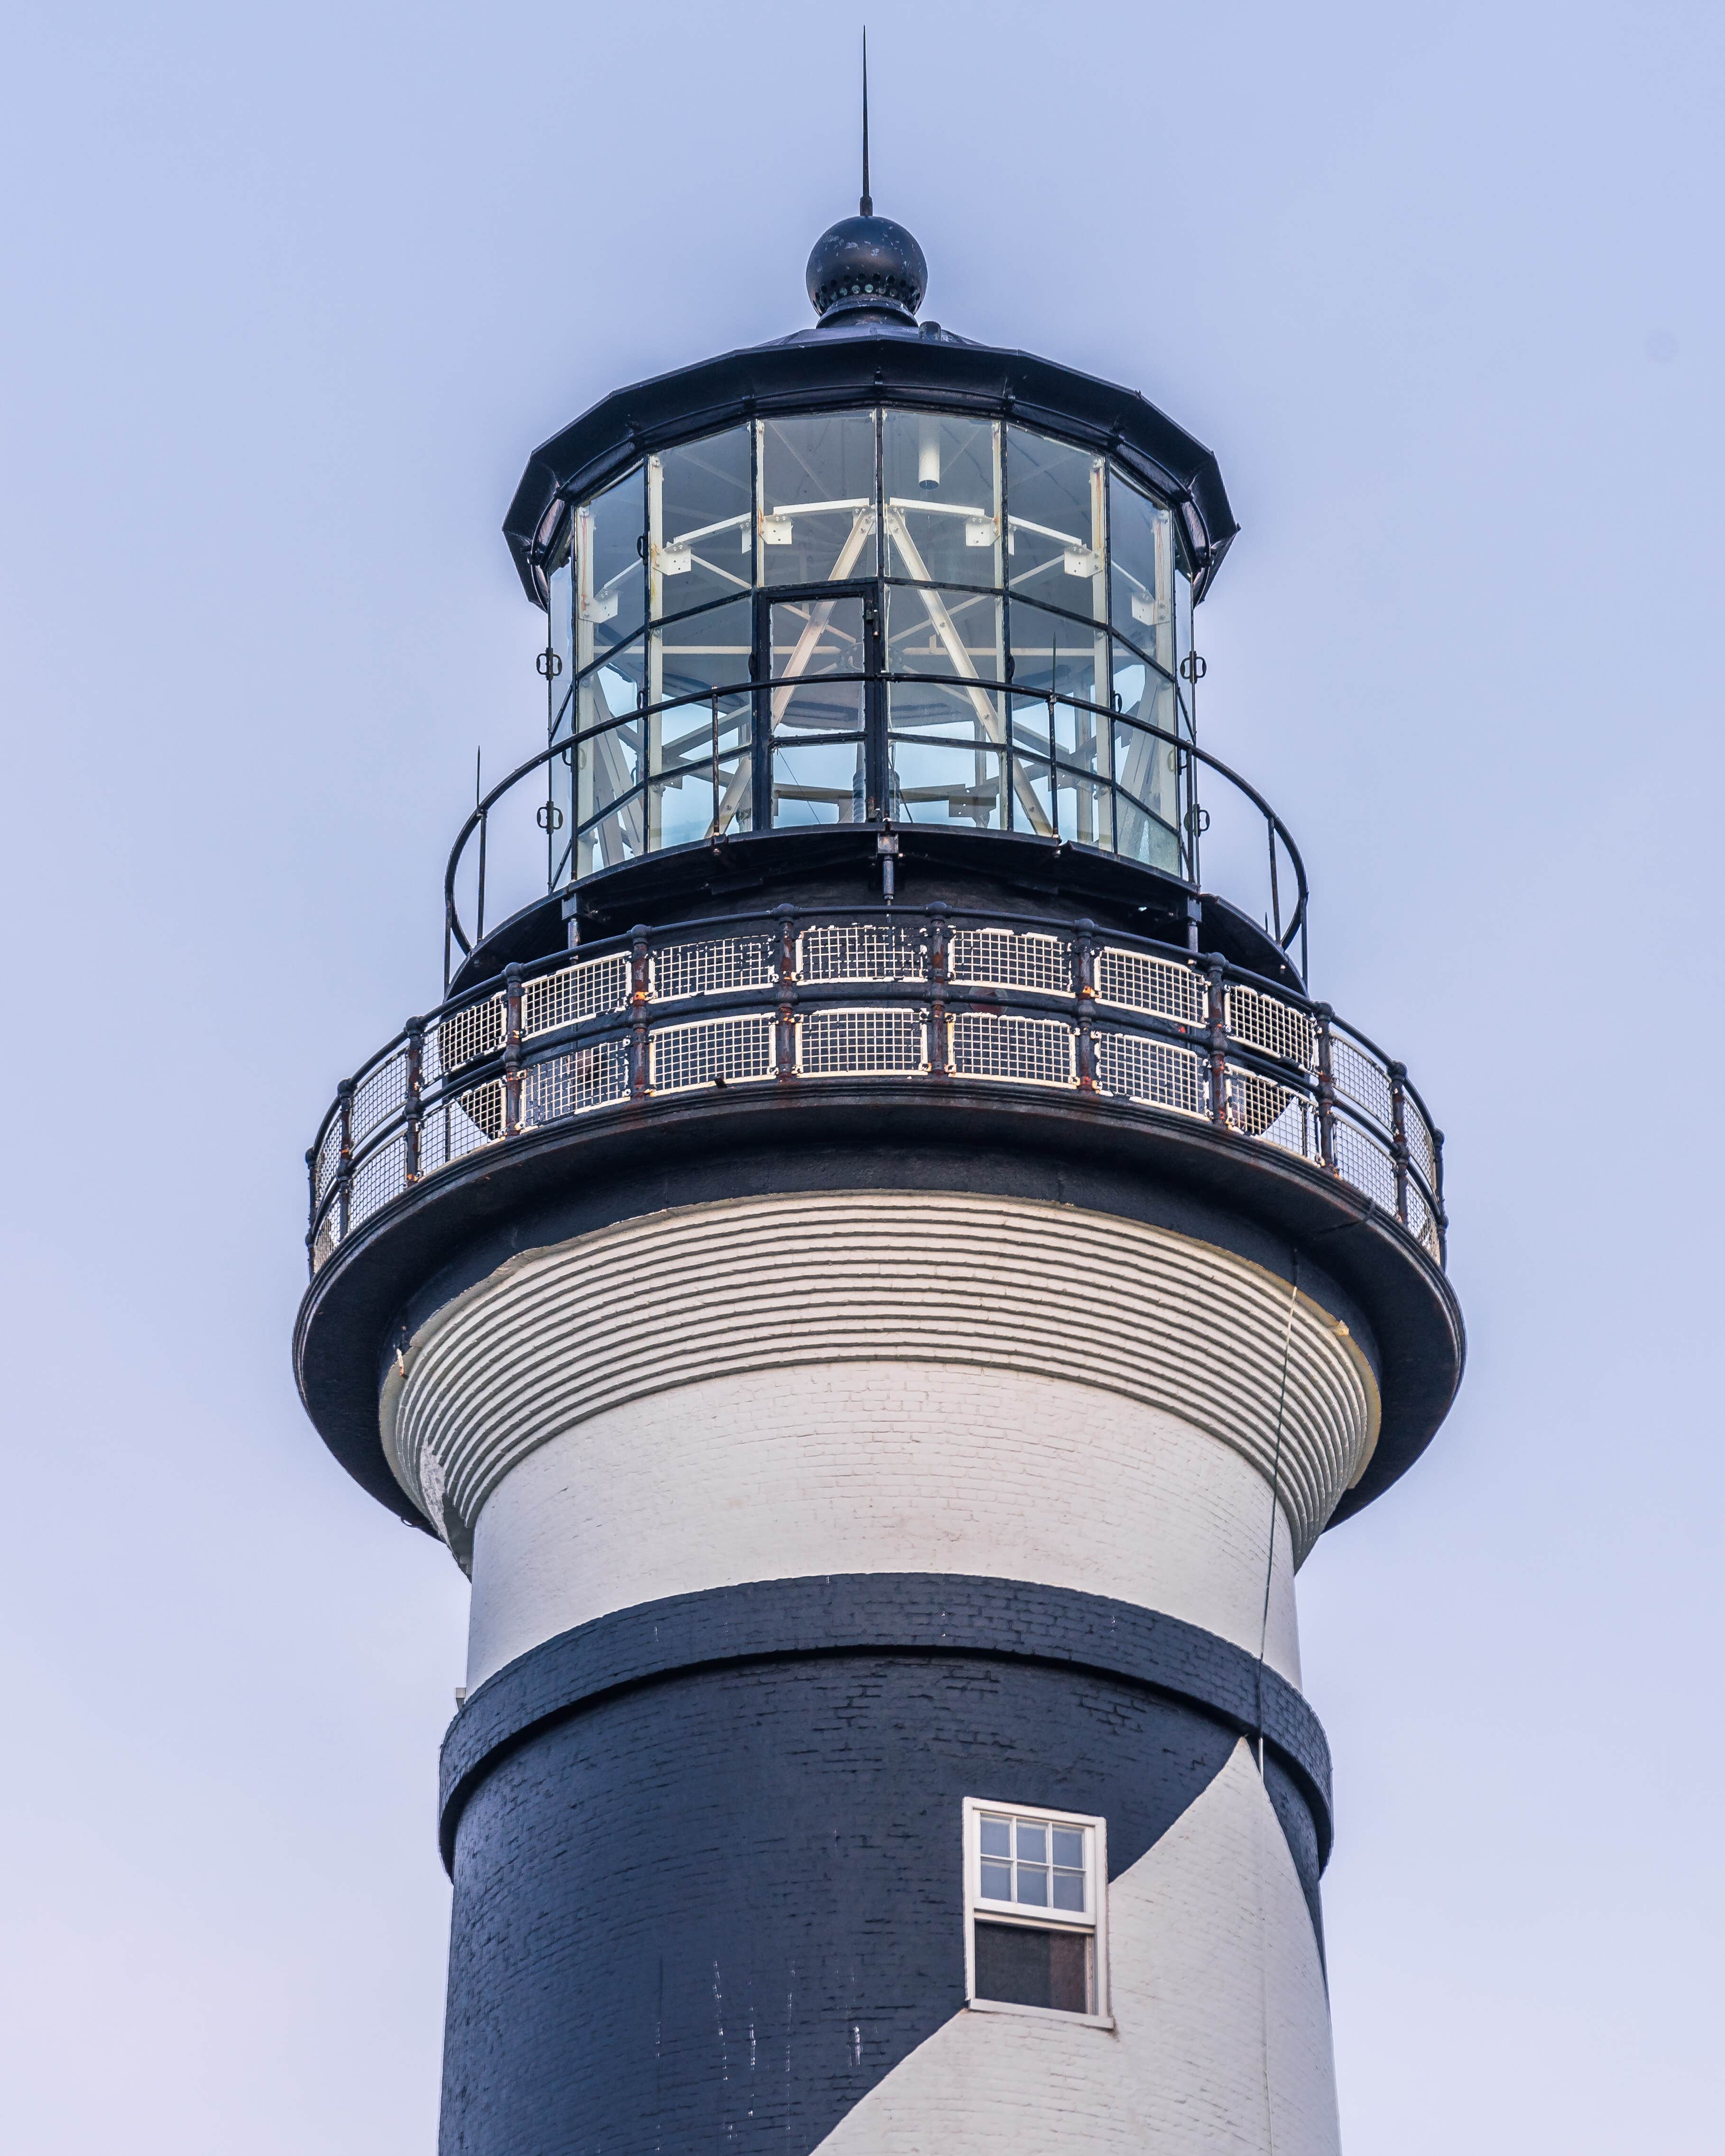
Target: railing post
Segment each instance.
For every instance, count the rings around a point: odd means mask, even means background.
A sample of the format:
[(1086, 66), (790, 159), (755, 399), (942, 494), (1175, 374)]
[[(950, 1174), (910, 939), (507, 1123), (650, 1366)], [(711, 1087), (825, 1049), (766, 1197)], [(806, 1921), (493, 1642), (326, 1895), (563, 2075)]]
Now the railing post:
[(521, 1082), (520, 1069), (522, 1001), (520, 964), (512, 963), (505, 968), (506, 996), (506, 1031), (504, 1050), (504, 1105), (503, 1136), (506, 1139), (519, 1133)]
[(649, 1066), (647, 1011), (649, 993), (649, 927), (639, 923), (631, 929), (631, 983), (630, 1090), (632, 1099), (645, 1099), (649, 1091)]
[(1073, 950), (1078, 1029), (1077, 1056), (1079, 1091), (1092, 1094), (1096, 1091), (1093, 1034), (1094, 1003), (1095, 921), (1081, 916), (1075, 923), (1078, 934)]
[(1447, 1215), (1444, 1203), (1443, 1156), (1444, 1134), (1440, 1130), (1432, 1129), (1431, 1133), (1434, 1159), (1434, 1196), (1436, 1206), (1435, 1225), (1439, 1245), (1439, 1260), (1440, 1265), (1447, 1265)]
[(795, 907), (786, 902), (773, 910), (778, 924), (775, 1065), (777, 1080), (786, 1084), (795, 1076), (793, 1005), (797, 996)]
[(1393, 1147), (1397, 1218), (1404, 1227), (1409, 1224), (1409, 1153), (1405, 1126), (1405, 1065), (1393, 1060), (1385, 1065), (1390, 1083)]
[(1318, 1136), (1321, 1163), (1332, 1173), (1337, 1172), (1334, 1129), (1334, 1088), (1332, 1050), (1332, 1007), (1324, 1002), (1312, 1005), (1316, 1027), (1317, 1073)]
[(404, 1167), (404, 1182), (411, 1186), (421, 1177), (424, 1020), (418, 1016), (408, 1019), (403, 1029), (406, 1038)]
[(319, 1205), (316, 1175), (316, 1147), (306, 1149), (305, 1157), (308, 1176), (308, 1192), (309, 1199), (308, 1226), (305, 1238), (308, 1263), (308, 1275), (316, 1277), (316, 1238)]
[(936, 901), (924, 909), (928, 921), (928, 969), (931, 993), (930, 1033), (930, 1074), (937, 1078), (950, 1076), (947, 996), (949, 979), (950, 931), (945, 905)]
[(1211, 1120), (1218, 1127), (1230, 1128), (1226, 1061), (1227, 1041), (1225, 989), (1226, 963), (1218, 956), (1209, 961), (1208, 1031)]
[(352, 1099), (355, 1089), (352, 1079), (341, 1080), (337, 1088), (340, 1122), (340, 1145), (337, 1176), (337, 1240), (344, 1243), (349, 1232), (352, 1171)]

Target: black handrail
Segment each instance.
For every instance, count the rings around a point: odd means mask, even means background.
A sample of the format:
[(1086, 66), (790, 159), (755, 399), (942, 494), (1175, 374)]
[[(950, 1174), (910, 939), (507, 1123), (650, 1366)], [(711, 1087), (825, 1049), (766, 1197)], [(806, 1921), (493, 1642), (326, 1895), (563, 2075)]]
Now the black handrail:
[[(488, 819), (497, 802), (525, 778), (598, 735), (681, 709), (712, 704), (719, 698), (751, 695), (766, 685), (743, 680), (729, 685), (710, 686), (615, 715), (583, 735), (552, 742), (514, 769), (478, 802), (462, 824), (450, 853), (444, 877), (445, 987), (450, 977), (450, 944), (470, 957), (475, 947), (460, 922), (454, 886), (465, 850), (475, 833), (480, 834), (480, 856), (475, 937), (484, 939), (485, 885), (483, 874)], [(1253, 805), (1268, 826), (1272, 893), (1277, 892), (1275, 846), (1278, 838), (1286, 850), (1296, 877), (1298, 896), (1293, 912), (1276, 940), (1286, 952), (1305, 927), (1309, 891), (1301, 855), (1285, 823), (1256, 788), (1229, 765), (1183, 736), (1137, 721), (1102, 705), (1070, 695), (978, 680), (973, 685), (999, 694), (1048, 701), (1110, 721), (1123, 718), (1139, 733), (1169, 744), (1226, 780)], [(871, 672), (821, 674), (822, 685), (847, 681), (925, 683), (952, 687), (951, 675)], [(598, 812), (608, 817), (643, 790), (644, 779)], [(1033, 758), (1082, 778), (1083, 767), (1061, 762), (1056, 752), (1051, 758)], [(891, 819), (852, 828), (885, 830), (895, 828)], [(1182, 879), (1196, 891), (1195, 880)]]
[[(1361, 1031), (1335, 1018), (1327, 1005), (1233, 963), (1123, 931), (1100, 931), (1091, 924), (983, 907), (779, 906), (736, 915), (692, 916), (658, 928), (598, 938), (575, 955), (562, 951), (471, 986), (424, 1017), (413, 1019), (341, 1085), (306, 1157), (311, 1186), (308, 1241), (316, 1270), (317, 1245), (327, 1236), (331, 1250), (362, 1221), (351, 1218), (353, 1192), (368, 1163), (401, 1142), (400, 1189), (366, 1207), (363, 1219), (423, 1178), (419, 1142), (424, 1125), (475, 1098), (498, 1079), (514, 1083), (500, 1132), (506, 1141), (517, 1128), (512, 1108), (529, 1070), (572, 1049), (627, 1048), (635, 1074), (630, 1094), (645, 1090), (645, 1034), (667, 1019), (777, 1010), (783, 984), (777, 980), (681, 996), (655, 996), (650, 1021), (644, 1007), (647, 959), (656, 951), (691, 941), (773, 937), (787, 950), (800, 932), (829, 922), (923, 932), (946, 950), (953, 932), (976, 927), (1053, 936), (1070, 944), (1075, 968), (1071, 989), (953, 980), (945, 965), (915, 978), (798, 981), (795, 999), (813, 1010), (865, 998), (871, 1004), (985, 1005), (1076, 1020), (1081, 1036), (1081, 1085), (1090, 1071), (1088, 1034), (1096, 1012), (1091, 956), (1097, 939), (1180, 968), (1208, 992), (1206, 1019), (1180, 1019), (1137, 1007), (1105, 1003), (1106, 1027), (1169, 1040), (1269, 1082), (1313, 1113), (1322, 1167), (1371, 1195), (1336, 1158), (1336, 1128), (1354, 1127), (1389, 1161), (1395, 1195), (1386, 1207), (1417, 1240), (1423, 1231), (1409, 1199), (1414, 1194), (1443, 1258), (1442, 1135), (1404, 1071)], [(526, 1045), (516, 1014), (497, 1040), (443, 1068), (446, 1026), (454, 1019), (506, 996), (513, 1014), (537, 979), (627, 954), (631, 961), (629, 993), (613, 1009), (536, 1033)], [(1269, 1052), (1225, 1022), (1219, 998), (1248, 988), (1310, 1021), (1317, 1054), (1304, 1066)], [(1371, 1059), (1392, 1102), (1388, 1119), (1337, 1093), (1327, 1043), (1339, 1033)], [(369, 1082), (403, 1058), (403, 1098), (357, 1129), (356, 1110)], [(1429, 1140), (1430, 1173), (1407, 1140), (1409, 1106)], [(1235, 1108), (1212, 1072), (1212, 1116), (1230, 1128)], [(437, 1040), (439, 1070), (433, 1084), (424, 1083), (424, 1043)]]

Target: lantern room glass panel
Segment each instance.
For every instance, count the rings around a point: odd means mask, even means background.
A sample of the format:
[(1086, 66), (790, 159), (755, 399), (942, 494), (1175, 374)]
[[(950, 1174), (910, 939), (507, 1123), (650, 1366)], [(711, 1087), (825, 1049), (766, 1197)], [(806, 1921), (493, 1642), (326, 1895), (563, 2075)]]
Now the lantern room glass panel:
[(752, 588), (752, 429), (744, 425), (692, 444), (670, 449), (647, 459), (649, 605), (653, 619), (669, 619)]
[(1107, 620), (1106, 459), (1018, 428), (1007, 429), (1008, 583), (1013, 593), (1101, 622)]
[(635, 634), (644, 624), (645, 606), (645, 571), (643, 561), (644, 514), (642, 473), (638, 468), (578, 508), (576, 513), (576, 659), (578, 671)]
[(759, 579), (763, 585), (781, 587), (871, 578), (877, 573), (876, 526), (875, 414), (866, 412), (767, 421), (760, 424), (757, 523)]
[(891, 820), (1023, 832), (1111, 850), (1175, 875), (1194, 875), (1190, 655), (1193, 591), (1170, 507), (1101, 454), (1004, 422), (949, 413), (869, 408), (755, 420), (655, 451), (570, 511), (544, 565), (550, 619), (552, 744), (568, 750), (549, 767), (542, 819), (550, 882), (595, 872), (651, 851), (748, 830), (762, 814), (776, 826)]
[(927, 583), (999, 588), (1003, 542), (999, 516), (1001, 430), (999, 425), (933, 413), (887, 411), (883, 418), (882, 456), (884, 492), (885, 574)]

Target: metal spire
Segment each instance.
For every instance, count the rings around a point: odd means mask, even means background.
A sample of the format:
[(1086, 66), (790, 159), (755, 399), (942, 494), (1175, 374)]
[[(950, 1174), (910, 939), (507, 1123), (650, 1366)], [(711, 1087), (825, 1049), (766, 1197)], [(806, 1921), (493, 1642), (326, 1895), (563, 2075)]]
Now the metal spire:
[(866, 27), (863, 30), (862, 86), (862, 188), (860, 203), (860, 213), (866, 218), (874, 215), (870, 177)]

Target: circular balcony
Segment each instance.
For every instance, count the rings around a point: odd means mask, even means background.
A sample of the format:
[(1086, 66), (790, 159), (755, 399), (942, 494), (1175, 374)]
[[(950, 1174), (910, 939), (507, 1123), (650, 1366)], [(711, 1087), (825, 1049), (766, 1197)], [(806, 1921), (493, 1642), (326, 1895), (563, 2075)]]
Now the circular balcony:
[[(926, 906), (791, 906), (660, 924), (505, 970), (413, 1020), (341, 1086), (310, 1151), (309, 1288), (295, 1353), (306, 1406), (344, 1464), (383, 1501), (411, 1513), (381, 1456), (367, 1374), (406, 1340), (428, 1284), (531, 1245), (542, 1215), (574, 1218), (618, 1200), (634, 1209), (705, 1203), (740, 1189), (803, 1187), (797, 1177), (983, 1189), (1032, 1179), (1041, 1195), (1104, 1210), (1172, 1204), (1189, 1233), (1214, 1238), (1225, 1215), (1276, 1270), (1303, 1249), (1349, 1298), (1381, 1353), (1384, 1422), (1368, 1471), (1337, 1513), (1358, 1509), (1410, 1466), (1441, 1421), (1461, 1374), (1461, 1321), (1445, 1279), (1441, 1137), (1403, 1067), (1322, 1004), (1228, 962), (1096, 922), (934, 902)], [(622, 1354), (646, 1313), (619, 1312)]]
[(353, 1235), (424, 1183), (475, 1155), (578, 1120), (635, 1116), (650, 1104), (752, 1090), (817, 1090), (841, 1081), (884, 1081), (935, 1091), (956, 1084), (1033, 1089), (1152, 1116), (1183, 1118), (1319, 1168), (1368, 1201), (1440, 1265), (1445, 1255), (1440, 1136), (1401, 1065), (1321, 1004), (1228, 964), (1090, 924), (947, 909), (800, 909), (785, 905), (768, 912), (638, 931), (571, 957), (516, 967), (415, 1020), (341, 1087), (311, 1151), (310, 1259), (314, 1276)]

